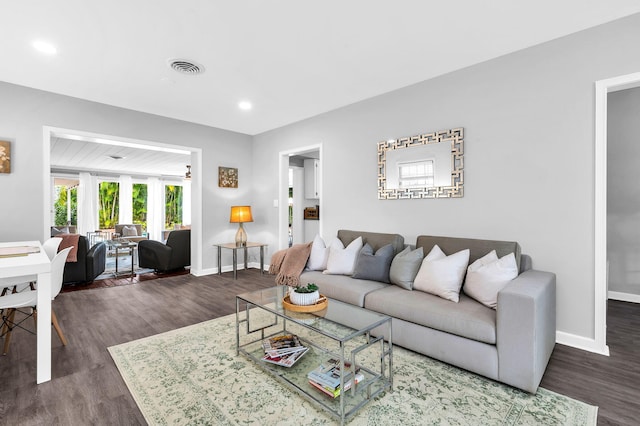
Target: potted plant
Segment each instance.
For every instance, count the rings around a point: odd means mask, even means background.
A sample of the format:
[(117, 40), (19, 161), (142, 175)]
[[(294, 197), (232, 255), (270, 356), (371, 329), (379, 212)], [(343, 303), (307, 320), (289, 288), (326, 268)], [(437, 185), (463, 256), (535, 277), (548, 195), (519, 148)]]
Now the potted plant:
[(312, 305), (316, 303), (320, 297), (318, 286), (314, 283), (309, 283), (305, 286), (301, 286), (299, 285), (289, 292), (289, 297), (292, 304), (305, 306)]

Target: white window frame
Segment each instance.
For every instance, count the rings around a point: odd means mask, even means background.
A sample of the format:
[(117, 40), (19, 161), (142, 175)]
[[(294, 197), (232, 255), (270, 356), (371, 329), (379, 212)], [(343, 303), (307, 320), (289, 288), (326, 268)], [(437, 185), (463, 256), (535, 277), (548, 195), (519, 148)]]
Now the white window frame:
[[(431, 187), (435, 185), (435, 159), (431, 158), (401, 162), (397, 162), (398, 172), (398, 184), (399, 188), (416, 188)], [(414, 166), (416, 170), (411, 174), (409, 168), (413, 168)], [(418, 169), (423, 166), (424, 173), (420, 173)]]

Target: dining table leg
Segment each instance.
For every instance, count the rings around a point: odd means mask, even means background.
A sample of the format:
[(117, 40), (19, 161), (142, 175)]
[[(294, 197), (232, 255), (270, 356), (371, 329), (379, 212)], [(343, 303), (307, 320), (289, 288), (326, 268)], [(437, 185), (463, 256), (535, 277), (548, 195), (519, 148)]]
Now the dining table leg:
[(51, 272), (38, 273), (37, 284), (37, 309), (38, 313), (37, 318), (37, 383), (39, 384), (51, 380)]

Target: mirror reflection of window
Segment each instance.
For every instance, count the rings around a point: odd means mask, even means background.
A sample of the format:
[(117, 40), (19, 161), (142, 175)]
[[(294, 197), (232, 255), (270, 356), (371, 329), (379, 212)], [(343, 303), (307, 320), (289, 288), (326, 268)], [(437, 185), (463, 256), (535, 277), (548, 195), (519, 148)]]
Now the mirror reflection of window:
[(434, 186), (435, 167), (435, 162), (432, 158), (427, 160), (423, 160), (407, 162), (397, 163), (398, 168), (399, 184), (399, 188), (409, 188), (432, 187)]

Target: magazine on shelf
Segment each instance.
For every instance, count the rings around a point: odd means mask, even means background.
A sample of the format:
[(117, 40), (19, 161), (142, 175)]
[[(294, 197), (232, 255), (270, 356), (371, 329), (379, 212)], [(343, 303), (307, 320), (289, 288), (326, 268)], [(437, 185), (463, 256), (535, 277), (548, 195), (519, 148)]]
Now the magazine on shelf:
[[(322, 386), (335, 390), (339, 388), (341, 378), (340, 361), (336, 359), (330, 359), (308, 373), (307, 378), (312, 381)], [(348, 361), (344, 363), (346, 369), (343, 380), (345, 384), (353, 377), (353, 373), (351, 369), (351, 365)], [(356, 374), (360, 369), (356, 368)]]
[[(333, 389), (327, 386), (324, 386), (316, 382), (309, 378), (309, 382), (312, 386), (321, 391), (325, 394), (333, 398), (337, 398), (341, 393), (341, 389), (340, 387)], [(364, 380), (364, 375), (358, 372), (355, 376), (355, 383), (358, 384)], [(353, 380), (348, 380), (344, 386), (345, 392), (349, 390), (352, 386)]]
[(305, 348), (300, 341), (297, 335), (290, 334), (288, 335), (276, 336), (263, 340), (263, 348), (266, 354), (267, 354), (271, 357), (277, 357), (292, 353), (298, 352), (304, 350)]
[(273, 357), (266, 353), (262, 359), (262, 360), (270, 363), (286, 367), (291, 367), (308, 351), (308, 347), (303, 347), (303, 349), (298, 351), (278, 356)]

